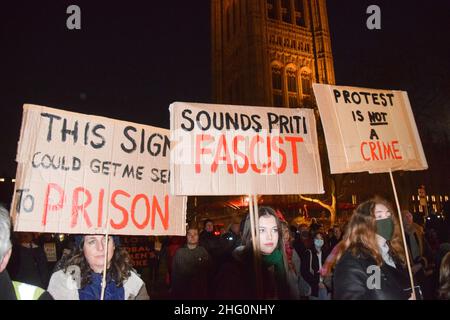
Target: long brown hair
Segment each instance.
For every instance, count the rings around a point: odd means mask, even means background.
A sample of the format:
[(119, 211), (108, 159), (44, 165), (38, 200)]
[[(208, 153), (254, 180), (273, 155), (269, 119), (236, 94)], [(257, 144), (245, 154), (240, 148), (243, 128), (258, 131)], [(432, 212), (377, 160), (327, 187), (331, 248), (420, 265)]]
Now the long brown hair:
[(348, 249), (355, 256), (362, 253), (371, 256), (380, 267), (383, 261), (376, 236), (377, 231), (375, 215), (375, 206), (382, 203), (389, 210), (394, 225), (394, 229), (392, 238), (388, 243), (392, 257), (396, 262), (405, 265), (405, 253), (403, 248), (403, 244), (400, 225), (397, 215), (392, 206), (388, 201), (380, 197), (375, 197), (360, 204), (354, 211), (346, 228), (346, 231), (341, 242), (338, 245), (339, 247), (336, 254), (336, 263)]
[[(107, 271), (107, 278), (111, 278), (115, 282), (117, 287), (122, 286), (125, 281), (130, 277), (132, 268), (130, 257), (126, 249), (119, 247), (115, 247), (114, 253)], [(64, 265), (64, 272), (67, 272), (68, 267), (76, 265), (80, 268), (81, 284), (81, 288), (83, 288), (91, 282), (90, 280), (93, 272), (87, 261), (83, 251), (84, 241), (84, 236), (79, 246), (75, 248), (74, 252)], [(113, 241), (111, 238), (109, 241)]]

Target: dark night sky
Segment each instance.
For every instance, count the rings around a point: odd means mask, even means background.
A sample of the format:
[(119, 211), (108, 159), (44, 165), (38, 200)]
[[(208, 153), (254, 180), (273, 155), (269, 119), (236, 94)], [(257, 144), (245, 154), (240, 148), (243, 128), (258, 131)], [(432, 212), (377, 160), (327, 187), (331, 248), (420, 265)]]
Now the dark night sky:
[[(168, 128), (169, 124), (168, 105), (174, 101), (211, 102), (210, 15), (210, 0), (144, 1), (47, 1), (16, 1), (9, 5), (3, 5), (0, 14), (0, 127), (3, 131), (0, 141), (3, 151), (0, 164), (0, 175), (11, 177), (15, 175), (15, 156), (20, 127), (23, 103), (31, 103)], [(450, 41), (450, 1), (442, 0), (427, 1), (329, 0), (328, 7), (337, 84), (407, 90), (409, 94), (420, 132), (424, 128), (450, 133)], [(382, 12), (382, 30), (370, 31), (366, 28), (366, 7), (371, 4), (379, 4)], [(81, 7), (82, 31), (69, 31), (66, 27), (66, 9), (72, 3)]]

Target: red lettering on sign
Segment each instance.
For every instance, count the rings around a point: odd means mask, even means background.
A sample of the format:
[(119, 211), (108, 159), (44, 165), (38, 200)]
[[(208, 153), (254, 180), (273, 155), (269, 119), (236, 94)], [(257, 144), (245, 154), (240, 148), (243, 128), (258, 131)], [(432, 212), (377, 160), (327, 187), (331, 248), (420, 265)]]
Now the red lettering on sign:
[[(287, 152), (292, 154), (292, 173), (297, 174), (299, 170), (298, 144), (304, 141), (302, 137), (290, 136), (285, 137), (284, 139), (278, 136), (267, 136), (255, 135), (250, 138), (240, 135), (233, 136), (232, 143), (233, 147), (229, 149), (226, 135), (220, 135), (216, 145), (207, 149), (202, 147), (202, 142), (207, 140), (210, 144), (215, 142), (214, 137), (209, 135), (196, 135), (195, 164), (195, 173), (201, 173), (201, 156), (205, 154), (214, 154), (214, 159), (210, 167), (211, 173), (216, 173), (219, 165), (219, 161), (225, 161), (227, 166), (227, 173), (230, 174), (238, 173), (243, 174), (247, 173), (250, 168), (254, 172), (260, 174), (276, 172), (278, 174), (285, 172), (287, 165)], [(246, 138), (249, 139), (248, 144), (247, 154), (242, 152), (239, 148), (240, 145), (246, 146)], [(263, 156), (268, 160), (261, 164), (259, 155), (262, 150), (264, 150)], [(276, 166), (275, 159), (281, 159), (279, 167)], [(241, 160), (243, 160), (243, 163), (240, 167)]]
[(274, 168), (277, 174), (283, 173), (286, 169), (287, 164), (286, 153), (284, 150), (280, 149), (280, 147), (275, 143), (282, 144), (283, 144), (283, 139), (280, 137), (273, 137), (272, 140), (272, 149), (280, 155), (282, 159), (281, 158), (281, 163), (280, 167), (277, 168), (274, 161), (273, 164)]
[[(46, 191), (44, 203), (44, 211), (42, 221), (42, 225), (46, 227), (48, 212), (51, 211), (56, 211), (62, 209), (64, 204), (64, 190), (58, 185), (54, 183), (49, 183)], [(49, 204), (49, 199), (51, 192), (51, 190), (56, 190), (59, 194), (59, 199), (57, 203), (58, 204)]]
[(294, 173), (298, 173), (298, 167), (297, 148), (297, 143), (302, 142), (303, 142), (303, 138), (301, 137), (293, 137), (287, 136), (289, 137), (285, 137), (285, 140), (291, 143), (291, 150), (293, 158), (293, 171)]
[[(79, 187), (74, 189), (72, 199), (72, 211), (71, 222), (70, 227), (73, 228), (76, 226), (78, 218), (78, 214), (81, 209), (85, 220), (88, 227), (90, 228), (92, 225), (91, 221), (87, 213), (86, 209), (90, 204), (92, 200), (92, 197), (90, 192), (84, 188), (83, 187)], [(87, 197), (87, 199), (84, 203), (80, 205), (78, 204), (79, 200), (79, 194), (80, 192), (84, 193)]]
[(110, 223), (110, 225), (115, 229), (122, 229), (127, 225), (128, 221), (128, 211), (123, 207), (116, 203), (116, 197), (119, 195), (125, 196), (126, 198), (130, 198), (130, 194), (122, 190), (117, 190), (115, 191), (114, 191), (111, 198), (111, 202), (112, 206), (122, 212), (123, 218), (121, 222), (119, 223), (115, 223), (111, 218)]
[(167, 194), (164, 198), (164, 217), (161, 208), (158, 202), (157, 196), (153, 196), (152, 210), (152, 214), (151, 227), (153, 230), (155, 226), (155, 219), (156, 211), (160, 217), (163, 226), (165, 230), (167, 230), (169, 226), (169, 197)]
[[(253, 135), (250, 145), (249, 155), (251, 166), (254, 172), (258, 173), (262, 173), (265, 172), (265, 168), (264, 164), (263, 164), (261, 169), (257, 167), (257, 164), (254, 156), (255, 154), (255, 148), (258, 143), (262, 143), (265, 141), (258, 135), (254, 136)], [(257, 150), (259, 149), (258, 147)]]
[[(218, 162), (221, 161), (225, 160), (227, 164), (227, 168), (228, 172), (232, 174), (233, 172), (233, 167), (231, 163), (231, 161), (228, 150), (227, 145), (226, 139), (224, 135), (220, 135), (219, 141), (217, 149), (213, 163), (211, 167), (211, 172), (215, 173), (218, 167)], [(224, 153), (224, 155), (221, 154)]]
[(209, 149), (201, 147), (201, 143), (204, 141), (214, 141), (213, 137), (210, 135), (204, 134), (200, 134), (202, 135), (196, 135), (196, 147), (195, 172), (200, 174), (201, 170), (201, 163), (200, 159), (201, 155), (208, 154), (212, 154), (212, 150), (208, 148)]
[(395, 158), (396, 159), (403, 159), (401, 155), (402, 154), (397, 154), (401, 151), (395, 147), (398, 143), (398, 141), (392, 141), (392, 145), (393, 151)]
[(233, 142), (233, 152), (238, 156), (244, 160), (244, 164), (243, 167), (239, 167), (238, 162), (237, 160), (234, 160), (234, 167), (238, 173), (244, 173), (248, 170), (249, 164), (248, 158), (243, 153), (238, 150), (238, 142), (242, 142), (243, 140), (245, 143), (245, 139), (242, 135), (238, 135), (234, 137)]
[[(138, 194), (133, 200), (131, 208), (131, 217), (134, 224), (138, 229), (144, 229), (147, 225), (150, 218), (150, 205), (149, 200), (147, 196), (143, 194)], [(145, 218), (143, 222), (141, 224), (136, 220), (135, 213), (136, 206), (139, 199), (144, 199), (146, 209), (145, 210)]]
[(100, 191), (98, 203), (98, 215), (97, 226), (100, 228), (102, 226), (103, 212), (103, 208), (104, 194), (104, 190), (103, 187)]
[(403, 159), (401, 155), (400, 151), (397, 146), (399, 142), (395, 140), (390, 142), (386, 143), (382, 141), (363, 141), (360, 146), (360, 150), (362, 158), (366, 161), (391, 160), (395, 160), (393, 159), (399, 160)]

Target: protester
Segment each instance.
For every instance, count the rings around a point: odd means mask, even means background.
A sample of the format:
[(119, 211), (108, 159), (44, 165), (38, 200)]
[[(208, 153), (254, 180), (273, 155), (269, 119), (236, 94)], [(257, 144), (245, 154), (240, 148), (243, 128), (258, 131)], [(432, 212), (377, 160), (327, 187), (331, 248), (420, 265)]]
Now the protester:
[(190, 227), (187, 232), (187, 245), (178, 249), (173, 260), (172, 273), (172, 290), (171, 294), (173, 299), (206, 299), (208, 296), (208, 286), (209, 274), (211, 271), (211, 259), (205, 248), (199, 246), (199, 240), (198, 229)]
[(13, 280), (30, 284), (38, 287), (45, 288), (48, 286), (49, 278), (50, 277), (47, 258), (43, 248), (36, 243), (35, 235), (30, 232), (19, 232), (15, 234), (17, 239), (13, 247), (13, 252), (8, 267), (8, 272)]
[(335, 299), (369, 299), (373, 300), (408, 299), (411, 295), (409, 280), (405, 271), (405, 255), (403, 247), (401, 232), (397, 217), (392, 207), (386, 200), (379, 198), (374, 198), (359, 205), (354, 212), (349, 222), (343, 239), (339, 244), (340, 248), (338, 252), (337, 263), (334, 270), (333, 285)]
[(311, 292), (311, 288), (309, 284), (305, 281), (301, 274), (300, 270), (301, 262), (300, 258), (297, 253), (292, 246), (293, 237), (288, 225), (284, 220), (282, 223), (283, 236), (283, 240), (285, 248), (285, 252), (287, 261), (287, 280), (290, 292), (290, 298), (296, 300), (302, 299), (310, 296)]
[(220, 247), (220, 237), (214, 233), (214, 226), (213, 221), (208, 219), (204, 221), (204, 228), (201, 232), (199, 238), (199, 245), (206, 249), (210, 255), (212, 255), (216, 254), (216, 250)]
[(309, 227), (310, 232), (313, 234), (318, 231), (318, 230), (322, 228), (322, 225), (318, 223), (316, 218), (312, 218), (311, 221), (311, 223)]
[(329, 237), (328, 247), (330, 251), (341, 241), (342, 237), (342, 232), (339, 226), (338, 225), (334, 225), (332, 229), (332, 234), (330, 238)]
[(228, 228), (228, 231), (221, 236), (223, 241), (221, 242), (223, 243), (224, 259), (230, 259), (232, 254), (233, 250), (241, 244), (240, 225), (240, 221), (234, 220), (230, 225)]
[(311, 247), (312, 243), (311, 235), (308, 227), (306, 224), (303, 224), (299, 225), (298, 230), (299, 235), (294, 241), (293, 246), (300, 258), (304, 253), (307, 249)]
[(172, 272), (173, 260), (178, 249), (182, 247), (186, 244), (186, 237), (178, 236), (171, 236), (168, 240), (167, 246), (167, 250), (165, 250), (166, 256), (167, 271), (166, 278), (166, 283), (170, 288), (172, 281)]
[[(259, 218), (259, 252), (254, 252), (252, 241), (250, 215), (247, 216), (243, 225), (242, 236), (242, 245), (236, 248), (233, 252), (233, 261), (223, 265), (216, 278), (216, 287), (215, 298), (224, 300), (233, 299), (241, 300), (258, 299), (280, 299), (284, 300), (289, 298), (289, 289), (286, 278), (287, 268), (287, 262), (282, 238), (279, 233), (281, 233), (281, 226), (280, 221), (273, 209), (269, 207), (260, 207), (258, 212)], [(256, 268), (254, 262), (255, 254), (261, 258), (260, 272), (256, 273)]]
[(431, 271), (428, 270), (428, 261), (431, 250), (424, 236), (423, 228), (421, 227), (413, 221), (413, 215), (407, 210), (402, 210), (402, 216), (404, 225), (405, 235), (409, 256), (410, 256), (412, 271), (414, 275), (415, 282), (421, 287), (423, 293), (424, 299), (431, 299), (433, 295), (433, 290), (430, 281), (431, 281), (430, 276)]
[(324, 235), (321, 231), (317, 231), (314, 235), (313, 240), (313, 245), (305, 251), (301, 259), (301, 274), (311, 287), (311, 295), (310, 299), (329, 300), (329, 296), (327, 288), (324, 283), (324, 280), (320, 273), (321, 268), (324, 263), (327, 256), (328, 250), (327, 248), (324, 248)]
[(213, 278), (218, 271), (220, 267), (224, 262), (227, 257), (226, 252), (226, 240), (224, 239), (214, 232), (214, 224), (212, 220), (208, 219), (204, 221), (204, 228), (199, 237), (199, 245), (206, 249), (210, 257), (211, 266), (211, 270), (209, 274), (210, 278), (208, 279), (209, 293), (212, 295), (216, 289)]
[(75, 248), (70, 257), (66, 261), (63, 269), (56, 272), (51, 277), (48, 290), (56, 300), (101, 300), (102, 283), (105, 255), (107, 253), (107, 261), (106, 284), (104, 295), (104, 300), (148, 300), (149, 298), (144, 283), (132, 268), (129, 256), (126, 250), (120, 247), (120, 241), (118, 236), (110, 236), (108, 243), (108, 247), (106, 250), (106, 237), (103, 235), (79, 235), (75, 237)]
[(36, 286), (16, 281), (12, 281), (6, 269), (7, 266), (12, 253), (12, 244), (10, 240), (10, 232), (11, 228), (9, 214), (7, 210), (2, 206), (0, 206), (0, 300), (51, 300), (52, 298), (48, 292), (41, 288)]

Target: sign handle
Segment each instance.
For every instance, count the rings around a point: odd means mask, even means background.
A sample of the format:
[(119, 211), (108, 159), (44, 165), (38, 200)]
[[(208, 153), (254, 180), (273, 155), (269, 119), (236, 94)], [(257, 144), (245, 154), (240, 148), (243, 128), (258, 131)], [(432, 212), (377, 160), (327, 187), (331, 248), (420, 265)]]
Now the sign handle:
[(253, 255), (254, 265), (256, 290), (256, 294), (258, 299), (262, 299), (262, 289), (261, 266), (260, 255), (259, 232), (259, 212), (257, 200), (257, 196), (249, 195), (249, 211), (250, 219), (251, 227), (250, 225), (252, 240)]
[(109, 238), (109, 232), (107, 228), (105, 235), (106, 240), (105, 241), (105, 247), (106, 245), (105, 252), (104, 265), (103, 269), (103, 273), (101, 289), (101, 299), (99, 300), (104, 300), (104, 296), (106, 287), (106, 278), (108, 254)]
[(394, 181), (392, 171), (392, 169), (389, 169), (389, 173), (393, 189), (398, 213), (402, 236), (405, 252), (407, 262), (407, 266), (410, 279), (410, 281), (412, 292), (412, 299), (416, 301), (416, 297), (414, 287), (414, 281), (410, 263), (409, 252), (407, 247), (402, 217), (400, 206)]
[(107, 211), (106, 220), (106, 224), (105, 239), (106, 237), (105, 244), (106, 248), (105, 249), (105, 254), (103, 272), (102, 282), (101, 289), (101, 300), (104, 300), (105, 291), (106, 287), (106, 277), (108, 260), (109, 250), (109, 223), (108, 225), (109, 219), (109, 210)]

